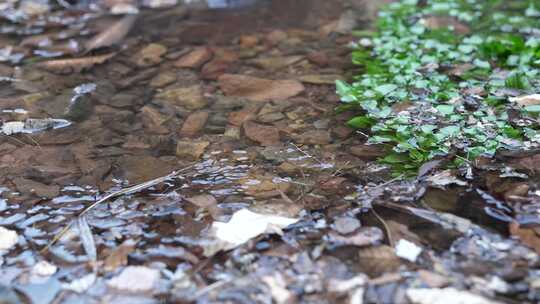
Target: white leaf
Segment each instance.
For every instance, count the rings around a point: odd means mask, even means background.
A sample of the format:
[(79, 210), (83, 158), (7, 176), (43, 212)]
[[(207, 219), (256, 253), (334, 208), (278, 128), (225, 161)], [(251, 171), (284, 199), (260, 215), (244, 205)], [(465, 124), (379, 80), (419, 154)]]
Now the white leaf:
[(281, 234), (282, 230), (281, 229), (297, 222), (300, 219), (282, 217), (271, 215), (257, 214), (246, 209), (242, 209), (233, 214), (233, 215), (228, 223), (218, 222), (214, 222), (212, 226), (212, 231), (217, 240), (223, 243), (221, 248), (214, 248), (213, 253), (217, 252), (220, 249), (226, 250), (234, 248), (264, 233), (274, 233)]
[(18, 236), (16, 232), (12, 230), (7, 229), (3, 227), (0, 227), (0, 255), (11, 248), (12, 247), (18, 242)]
[(540, 105), (540, 94), (534, 94), (530, 95), (516, 97), (512, 97), (508, 99), (511, 101), (521, 106)]
[(77, 221), (78, 227), (80, 234), (80, 238), (84, 249), (90, 261), (97, 261), (97, 252), (93, 236), (90, 228), (88, 224), (85, 216), (80, 216)]
[(404, 239), (400, 239), (397, 244), (395, 248), (396, 251), (396, 255), (401, 258), (408, 260), (412, 262), (416, 262), (416, 260), (422, 251), (422, 248), (411, 242)]
[(449, 303), (456, 304), (500, 304), (500, 302), (485, 298), (467, 291), (461, 291), (454, 288), (446, 288), (440, 289), (436, 288), (432, 289), (424, 288), (414, 288), (406, 290), (406, 294), (413, 304), (445, 304)]
[(84, 276), (69, 283), (63, 283), (62, 286), (63, 289), (69, 290), (73, 291), (77, 293), (82, 293), (86, 291), (88, 289), (95, 283), (96, 279), (96, 275), (95, 273), (91, 273), (89, 274)]

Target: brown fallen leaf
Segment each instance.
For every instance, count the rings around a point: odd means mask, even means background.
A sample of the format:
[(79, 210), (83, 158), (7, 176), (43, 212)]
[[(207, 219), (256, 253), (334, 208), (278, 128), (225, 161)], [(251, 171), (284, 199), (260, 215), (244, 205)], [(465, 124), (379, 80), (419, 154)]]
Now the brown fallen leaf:
[(386, 245), (382, 245), (378, 246), (375, 246), (363, 248), (358, 251), (359, 264), (363, 272), (367, 274), (371, 277), (375, 277), (379, 276), (384, 273), (396, 271), (402, 263), (395, 253), (394, 248)]
[(95, 65), (101, 64), (105, 62), (116, 55), (118, 53), (114, 52), (115, 53), (104, 54), (106, 55), (92, 56), (79, 58), (67, 59), (59, 59), (40, 62), (35, 64), (36, 67), (41, 68), (52, 71), (60, 72), (65, 71), (68, 69), (71, 71), (78, 72), (89, 68)]
[(514, 236), (518, 237), (524, 244), (530, 247), (540, 254), (540, 236), (533, 229), (529, 228), (520, 227), (519, 223), (515, 222), (512, 222), (509, 227), (510, 233)]
[(515, 103), (521, 106), (525, 106), (538, 105), (540, 104), (540, 94), (534, 94), (530, 95), (516, 97), (513, 97), (509, 98), (510, 101)]
[(104, 271), (110, 272), (115, 270), (119, 267), (127, 265), (127, 259), (129, 254), (134, 251), (136, 242), (132, 240), (126, 240), (119, 246), (112, 251), (110, 255), (108, 255), (104, 262)]
[(390, 220), (387, 221), (387, 226), (395, 240), (405, 239), (414, 243), (420, 244), (422, 241), (420, 237), (416, 234), (414, 232), (410, 231), (408, 227), (396, 221)]
[(204, 209), (208, 211), (212, 217), (212, 218), (216, 219), (220, 216), (220, 211), (218, 207), (217, 206), (217, 201), (212, 195), (204, 194), (203, 195), (199, 195), (192, 197), (186, 199), (188, 202), (196, 206)]
[(86, 42), (84, 46), (85, 52), (88, 52), (92, 50), (113, 45), (118, 43), (124, 39), (129, 32), (133, 26), (137, 18), (137, 15), (127, 15), (116, 22), (112, 25)]

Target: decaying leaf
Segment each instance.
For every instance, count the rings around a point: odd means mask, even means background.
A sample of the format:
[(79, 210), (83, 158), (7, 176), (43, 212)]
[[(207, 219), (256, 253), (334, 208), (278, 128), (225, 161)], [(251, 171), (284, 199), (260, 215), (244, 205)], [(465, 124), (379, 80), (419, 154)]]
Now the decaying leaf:
[(108, 255), (104, 262), (104, 271), (113, 271), (119, 267), (127, 265), (127, 259), (129, 254), (134, 251), (136, 242), (132, 240), (126, 240), (119, 246), (112, 251), (110, 255)]
[(94, 240), (92, 233), (85, 216), (82, 216), (77, 219), (77, 223), (80, 235), (79, 236), (81, 240), (84, 249), (90, 261), (97, 261), (97, 252)]
[(203, 195), (199, 195), (192, 197), (186, 199), (188, 202), (196, 206), (204, 209), (208, 211), (213, 218), (216, 219), (219, 215), (220, 214), (219, 209), (217, 206), (217, 201), (212, 195), (204, 194)]
[(116, 53), (109, 53), (109, 54), (94, 56), (70, 59), (59, 59), (40, 62), (35, 64), (36, 67), (41, 68), (52, 71), (60, 72), (68, 70), (79, 72), (86, 69), (93, 67), (95, 65), (101, 64), (105, 62), (116, 55)]
[(85, 43), (85, 48), (86, 52), (103, 47), (111, 46), (120, 42), (129, 32), (136, 21), (137, 15), (127, 15), (102, 32), (98, 34), (91, 39)]
[(452, 170), (445, 170), (428, 177), (426, 180), (429, 182), (430, 186), (438, 188), (445, 189), (446, 186), (451, 185), (466, 186), (467, 182), (461, 180), (456, 177)]
[(509, 227), (511, 234), (517, 237), (525, 244), (533, 249), (540, 255), (540, 237), (533, 229), (529, 228), (520, 227), (519, 223), (515, 222), (512, 222)]
[(378, 276), (384, 273), (389, 272), (395, 271), (401, 264), (401, 260), (397, 257), (393, 248), (384, 244), (379, 246), (375, 246), (363, 248), (358, 251), (359, 263), (360, 266), (363, 271), (371, 276)]
[(509, 98), (509, 101), (513, 102), (521, 106), (523, 106), (540, 105), (540, 94), (534, 94), (530, 95), (516, 97), (513, 97)]

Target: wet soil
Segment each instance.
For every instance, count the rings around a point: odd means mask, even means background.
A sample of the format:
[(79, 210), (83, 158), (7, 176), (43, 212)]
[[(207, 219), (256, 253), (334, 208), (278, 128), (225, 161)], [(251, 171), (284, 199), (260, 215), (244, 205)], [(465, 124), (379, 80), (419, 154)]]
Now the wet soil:
[[(129, 35), (117, 46), (98, 48), (86, 53), (62, 50), (59, 58), (84, 60), (53, 65), (42, 64), (53, 59), (38, 55), (55, 53), (67, 41), (60, 39), (45, 47), (21, 32), (25, 24), (3, 21), (1, 44), (15, 46), (11, 54), (23, 54), (22, 62), (11, 58), (0, 64), (0, 117), (3, 123), (33, 119), (63, 119), (71, 125), (25, 133), (3, 130), (0, 140), (0, 225), (18, 233), (17, 244), (2, 255), (0, 296), (8, 303), (30, 302), (43, 303), (158, 303), (274, 303), (408, 303), (408, 289), (420, 287), (466, 289), (500, 301), (533, 303), (539, 300), (538, 238), (536, 155), (514, 156), (503, 161), (478, 163), (468, 186), (434, 185), (423, 178), (412, 181), (393, 179), (390, 170), (374, 162), (385, 149), (365, 145), (365, 135), (345, 126), (354, 112), (335, 113), (339, 100), (335, 93), (334, 81), (357, 73), (351, 65), (351, 29), (369, 27), (371, 6), (361, 1), (298, 0), (294, 1), (261, 1), (254, 7), (220, 10), (198, 10), (181, 7), (141, 10)], [(208, 257), (204, 254), (209, 228), (214, 220), (226, 221), (234, 212), (244, 208), (261, 213), (302, 219), (279, 235), (262, 235), (235, 249)], [(107, 193), (158, 178), (179, 170), (178, 175), (133, 194), (123, 195), (101, 203), (85, 215), (96, 246), (96, 258), (88, 254), (81, 223), (48, 248), (54, 238), (85, 209)], [(118, 17), (93, 17), (73, 37), (78, 44), (117, 21)], [(393, 248), (404, 239), (423, 250), (419, 256), (407, 261)], [(151, 281), (150, 287), (119, 281), (127, 266), (145, 266), (132, 280)], [(71, 29), (46, 22), (42, 34), (51, 36)], [(212, 195), (211, 207), (192, 202), (198, 195)], [(40, 261), (58, 267), (52, 274), (44, 270)], [(94, 62), (96, 57), (112, 54), (105, 62)], [(63, 13), (81, 17), (81, 11)]]

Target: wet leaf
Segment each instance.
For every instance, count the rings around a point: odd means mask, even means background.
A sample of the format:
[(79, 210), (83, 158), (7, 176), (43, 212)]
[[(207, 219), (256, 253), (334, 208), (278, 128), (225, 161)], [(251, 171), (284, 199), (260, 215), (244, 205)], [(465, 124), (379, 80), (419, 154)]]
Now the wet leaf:
[(511, 222), (509, 227), (510, 233), (520, 239), (522, 242), (536, 251), (536, 253), (540, 254), (540, 237), (534, 229), (528, 228), (520, 227), (519, 223), (515, 222)]
[(116, 53), (111, 53), (103, 55), (86, 57), (71, 59), (60, 59), (40, 62), (35, 64), (36, 67), (42, 68), (53, 71), (62, 72), (68, 70), (79, 72), (94, 66), (105, 62), (116, 55)]
[(87, 221), (86, 216), (82, 216), (78, 217), (77, 222), (78, 227), (80, 235), (79, 236), (81, 240), (84, 249), (90, 261), (97, 261), (97, 252), (93, 236), (90, 228)]
[(188, 202), (196, 206), (204, 209), (208, 211), (214, 219), (218, 218), (221, 212), (217, 206), (217, 201), (212, 195), (204, 194), (203, 195), (199, 195), (192, 197), (186, 199)]
[(425, 180), (429, 182), (430, 186), (438, 188), (445, 189), (445, 187), (451, 185), (466, 186), (467, 182), (461, 180), (456, 177), (454, 172), (451, 170), (445, 170), (428, 177), (428, 178)]
[(279, 216), (259, 214), (250, 211), (246, 209), (242, 209), (233, 214), (233, 215), (228, 223), (218, 222), (214, 222), (211, 228), (212, 232), (211, 234), (221, 243), (217, 248), (213, 248), (209, 251), (205, 250), (205, 255), (211, 255), (220, 250), (228, 250), (236, 247), (264, 233), (270, 233), (283, 234), (281, 229), (295, 223), (300, 219), (288, 218)]
[(127, 15), (88, 41), (86, 42), (84, 47), (86, 52), (103, 47), (112, 46), (110, 45), (116, 44), (122, 41), (129, 32), (137, 19), (137, 15)]
[(104, 262), (104, 270), (109, 272), (113, 271), (122, 266), (127, 265), (128, 259), (128, 255), (134, 251), (135, 249), (136, 242), (132, 240), (126, 240), (119, 246), (112, 251), (110, 255), (108, 255)]
[(363, 270), (371, 276), (377, 276), (387, 272), (391, 272), (397, 269), (401, 264), (400, 259), (396, 256), (395, 251), (392, 247), (385, 245), (378, 246), (374, 246), (370, 247), (362, 248), (358, 251), (359, 263)]

